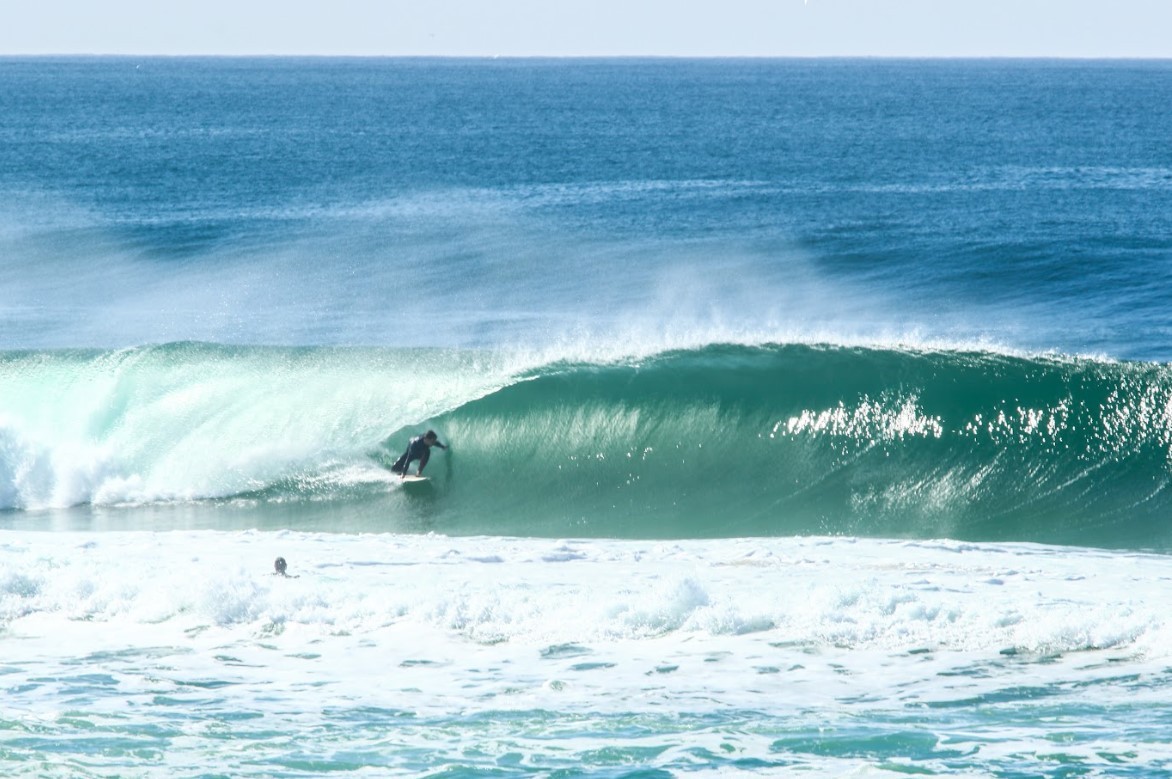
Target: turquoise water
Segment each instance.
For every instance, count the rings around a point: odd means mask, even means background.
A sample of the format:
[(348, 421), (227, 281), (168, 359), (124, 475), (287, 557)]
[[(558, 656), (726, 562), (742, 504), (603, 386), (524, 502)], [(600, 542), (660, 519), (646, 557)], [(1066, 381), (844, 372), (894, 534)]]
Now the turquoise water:
[[(174, 529), (152, 535), (137, 531), (6, 532), (0, 552), (6, 703), (0, 738), (9, 775), (312, 776), (343, 771), (402, 775), (617, 776), (803, 772), (815, 775), (1165, 775), (1172, 760), (1167, 744), (1168, 632), (1161, 595), (1170, 572), (1167, 557), (1030, 545), (811, 538), (670, 541), (556, 541), (522, 538)], [(290, 579), (262, 572), (275, 552), (288, 558)]]
[[(1040, 542), (1116, 548), (1167, 549), (1169, 454), (1172, 450), (1172, 373), (1162, 364), (987, 352), (817, 345), (714, 345), (621, 359), (543, 362), (520, 355), (485, 357), (469, 350), (249, 347), (181, 344), (118, 351), (16, 352), (2, 356), (4, 397), (25, 426), (7, 430), (3, 504), (13, 522), (30, 523), (20, 511), (135, 506), (144, 526), (147, 511), (198, 513), (194, 500), (220, 507), (211, 527), (241, 501), (254, 506), (235, 521), (341, 530), (395, 530), (540, 537), (689, 538), (820, 534)], [(452, 448), (436, 457), (426, 489), (392, 492), (387, 472), (411, 434), (422, 426), (436, 429)], [(409, 383), (419, 394), (414, 420), (394, 387)]]
[[(723, 775), (1170, 776), (1167, 585), (1172, 464), (1172, 143), (1172, 65), (1147, 61), (525, 60), (3, 58), (0, 63), (0, 762), (6, 776), (679, 776)], [(432, 427), (449, 446), (427, 465), (428, 485), (405, 489), (387, 469), (412, 435)], [(272, 574), (279, 554), (292, 576)]]

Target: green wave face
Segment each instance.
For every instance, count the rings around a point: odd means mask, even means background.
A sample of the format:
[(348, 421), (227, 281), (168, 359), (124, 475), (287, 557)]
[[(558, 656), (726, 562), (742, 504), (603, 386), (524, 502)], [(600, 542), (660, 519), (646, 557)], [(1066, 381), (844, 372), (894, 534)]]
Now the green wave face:
[(520, 534), (681, 537), (824, 534), (1035, 541), (1109, 546), (1162, 546), (1172, 540), (1166, 521), (1172, 514), (1168, 487), (1172, 458), (1172, 374), (1167, 367), (1082, 360), (1022, 358), (988, 354), (790, 346), (718, 347), (669, 354), (632, 366), (569, 365), (543, 372), (430, 421), (455, 443), (447, 461), (430, 467), (440, 493), (434, 501), (450, 523), (465, 531)]
[[(272, 507), (275, 523), (304, 528), (311, 513), (316, 527), (512, 535), (671, 538), (811, 534), (1044, 542), (1107, 547), (1172, 548), (1172, 368), (1155, 364), (1009, 356), (992, 353), (795, 345), (702, 347), (626, 362), (542, 363), (495, 353), (384, 349), (262, 348), (175, 344), (111, 352), (29, 352), (0, 354), (0, 509), (15, 512), (85, 505), (137, 507), (220, 500)], [(434, 452), (425, 486), (403, 488), (386, 470), (411, 435), (433, 427), (452, 449)]]

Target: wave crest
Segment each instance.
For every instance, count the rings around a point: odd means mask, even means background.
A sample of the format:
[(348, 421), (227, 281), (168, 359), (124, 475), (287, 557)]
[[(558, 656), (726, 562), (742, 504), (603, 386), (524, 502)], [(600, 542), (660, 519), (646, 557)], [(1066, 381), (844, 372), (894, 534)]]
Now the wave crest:
[[(1154, 364), (980, 352), (780, 344), (759, 346), (710, 345), (617, 362), (556, 362), (533, 369), (499, 355), (421, 350), (277, 349), (175, 345), (104, 354), (28, 353), (7, 356), (0, 367), (6, 407), (0, 410), (0, 501), (11, 510), (75, 503), (240, 498), (270, 502), (386, 500), (387, 527), (427, 528), (450, 533), (681, 537), (825, 534), (1035, 541), (1100, 546), (1167, 547), (1172, 467), (1172, 368)], [(424, 496), (407, 497), (384, 472), (412, 432), (431, 426), (453, 445), (428, 467), (433, 489)]]

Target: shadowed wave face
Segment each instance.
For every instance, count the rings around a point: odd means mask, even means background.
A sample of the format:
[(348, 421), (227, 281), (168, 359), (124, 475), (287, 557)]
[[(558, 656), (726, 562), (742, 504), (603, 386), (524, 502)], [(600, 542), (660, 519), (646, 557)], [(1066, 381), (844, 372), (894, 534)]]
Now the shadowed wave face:
[[(0, 424), (0, 499), (15, 512), (75, 505), (171, 505), (194, 500), (282, 507), (284, 526), (299, 527), (297, 506), (336, 516), (375, 516), (378, 528), (478, 534), (673, 538), (815, 534), (1042, 542), (1111, 547), (1168, 548), (1172, 460), (1172, 370), (1163, 365), (966, 352), (799, 345), (715, 345), (616, 362), (560, 362), (519, 369), (476, 352), (378, 349), (279, 349), (182, 344), (110, 353), (18, 353), (0, 362), (6, 392), (25, 401)], [(428, 466), (429, 486), (404, 490), (386, 470), (412, 434), (434, 427), (452, 450), (436, 452)], [(73, 420), (55, 441), (36, 417)], [(401, 391), (409, 376), (420, 395)]]
[(434, 420), (456, 441), (449, 498), (520, 532), (680, 537), (821, 534), (1043, 541), (1095, 545), (1164, 545), (1169, 535), (1162, 527), (1172, 505), (1167, 488), (1172, 465), (1172, 370), (1151, 365), (1012, 357), (986, 353), (947, 353), (784, 345), (761, 347), (716, 346), (663, 355), (637, 365), (575, 365), (544, 372)]

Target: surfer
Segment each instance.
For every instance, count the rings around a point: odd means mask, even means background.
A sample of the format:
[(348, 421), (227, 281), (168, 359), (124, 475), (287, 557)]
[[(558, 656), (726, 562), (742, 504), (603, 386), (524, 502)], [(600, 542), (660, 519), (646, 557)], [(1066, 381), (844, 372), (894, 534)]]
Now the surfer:
[(391, 468), (392, 472), (398, 473), (405, 478), (410, 466), (413, 461), (418, 460), (419, 464), (417, 474), (421, 476), (430, 456), (430, 448), (435, 445), (443, 449), (448, 449), (445, 445), (439, 442), (436, 433), (429, 429), (425, 434), (411, 438), (406, 451), (394, 464)]

